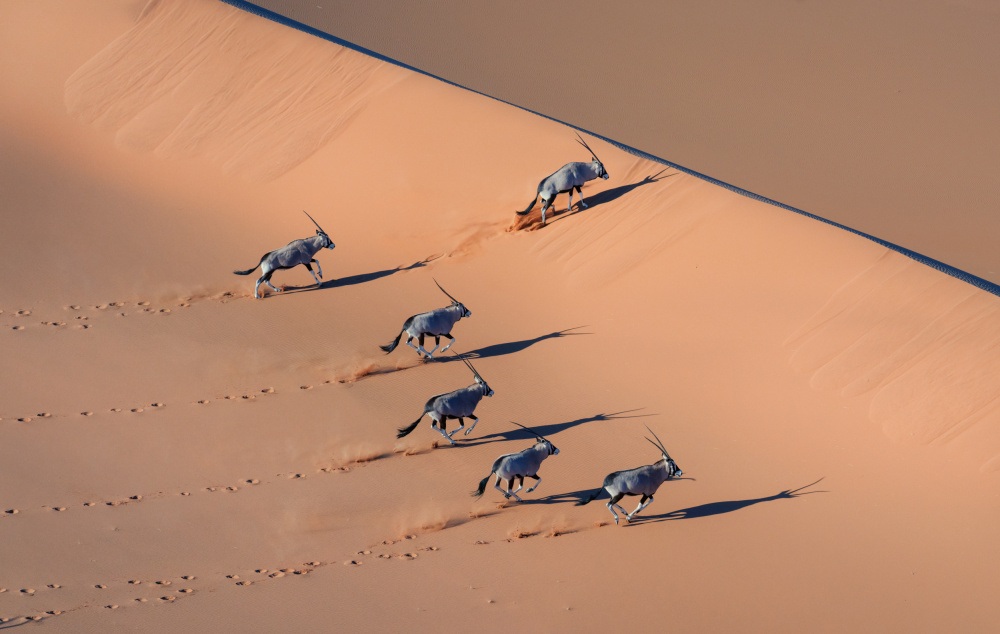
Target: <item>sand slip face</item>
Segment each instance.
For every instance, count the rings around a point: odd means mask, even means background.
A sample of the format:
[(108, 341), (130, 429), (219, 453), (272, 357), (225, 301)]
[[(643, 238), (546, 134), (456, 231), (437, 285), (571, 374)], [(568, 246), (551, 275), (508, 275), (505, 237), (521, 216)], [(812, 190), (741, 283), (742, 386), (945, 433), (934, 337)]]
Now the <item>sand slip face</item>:
[[(17, 153), (2, 164), (9, 212), (0, 239), (12, 258), (1, 306), (0, 443), (7, 449), (0, 479), (0, 617), (13, 626), (33, 618), (58, 631), (260, 629), (423, 629), (644, 628), (664, 621), (683, 628), (760, 631), (982, 629), (996, 620), (995, 459), (992, 329), (996, 299), (858, 238), (589, 141), (612, 176), (583, 188), (589, 208), (566, 211), (562, 196), (547, 227), (536, 229), (537, 207), (522, 231), (508, 231), (542, 177), (582, 155), (568, 130), (503, 104), (380, 64), (214, 2), (177, 0), (152, 4), (109, 2), (81, 15), (62, 2), (9, 5), (0, 20), (36, 35), (0, 43), (31, 65), (7, 91), (3, 133)], [(456, 351), (466, 354), (496, 393), (479, 404), (477, 428), (449, 448), (425, 421), (401, 441), (395, 431), (416, 419), (428, 397), (471, 384), (469, 369), (452, 359), (422, 364), (410, 348), (381, 353), (409, 315), (448, 304), (433, 278), (473, 311), (454, 328)], [(656, 461), (644, 424), (656, 431), (689, 479), (665, 484), (633, 525), (615, 527), (603, 500), (575, 507), (610, 472)], [(330, 232), (338, 248), (318, 254), (326, 280), (319, 288), (302, 268), (275, 273), (280, 293), (253, 300), (253, 277), (233, 276), (272, 249), (314, 233), (304, 208)], [(499, 455), (525, 449), (533, 438), (507, 421), (533, 426), (561, 449), (541, 465), (542, 483), (520, 503), (508, 503), (490, 486), (480, 500), (468, 496)], [(94, 42), (89, 22), (118, 28)]]

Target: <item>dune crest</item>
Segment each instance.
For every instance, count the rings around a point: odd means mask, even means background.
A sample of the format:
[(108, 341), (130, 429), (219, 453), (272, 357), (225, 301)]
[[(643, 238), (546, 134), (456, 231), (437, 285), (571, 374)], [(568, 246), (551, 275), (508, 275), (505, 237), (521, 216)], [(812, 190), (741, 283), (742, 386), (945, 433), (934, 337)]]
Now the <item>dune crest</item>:
[(403, 77), (402, 70), (314, 38), (272, 38), (273, 26), (223, 3), (188, 0), (154, 0), (145, 8), (135, 26), (78, 69), (65, 82), (66, 111), (83, 121), (114, 132), (118, 146), (171, 158), (205, 157), (222, 165), (224, 171), (254, 181), (271, 181), (293, 168), (338, 136), (364, 107), (365, 101)]

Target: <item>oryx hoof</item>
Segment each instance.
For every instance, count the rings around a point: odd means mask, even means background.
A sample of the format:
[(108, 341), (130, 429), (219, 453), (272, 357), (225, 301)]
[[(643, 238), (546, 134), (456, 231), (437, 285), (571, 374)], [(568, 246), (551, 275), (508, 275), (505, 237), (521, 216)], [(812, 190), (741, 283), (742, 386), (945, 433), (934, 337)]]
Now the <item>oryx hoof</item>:
[(581, 201), (580, 206), (584, 209), (588, 208), (588, 205), (585, 203)]
[(523, 501), (519, 496), (515, 495), (512, 496), (519, 502), (523, 502)]

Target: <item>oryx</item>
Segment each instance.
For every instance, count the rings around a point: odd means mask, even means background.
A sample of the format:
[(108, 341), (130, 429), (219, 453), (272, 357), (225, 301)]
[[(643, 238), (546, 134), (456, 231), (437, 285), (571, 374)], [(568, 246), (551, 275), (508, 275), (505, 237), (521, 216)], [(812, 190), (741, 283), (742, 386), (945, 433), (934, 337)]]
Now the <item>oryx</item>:
[[(478, 418), (474, 414), (475, 408), (484, 396), (492, 397), (494, 393), (468, 360), (462, 359), (474, 375), (475, 383), (465, 388), (459, 389), (449, 393), (436, 395), (428, 400), (420, 417), (411, 425), (398, 429), (397, 438), (401, 438), (412, 432), (422, 419), (424, 415), (429, 414), (432, 421), (432, 428), (437, 429), (451, 444), (455, 444), (451, 436), (464, 428), (464, 417), (473, 418), (473, 424), (465, 431), (465, 435), (469, 434), (478, 422)], [(460, 427), (449, 434), (446, 430), (446, 422), (448, 418), (458, 419)]]
[[(490, 474), (481, 480), (477, 489), (470, 494), (474, 497), (482, 496), (490, 476), (495, 474), (497, 478), (494, 487), (508, 499), (512, 496), (520, 502), (523, 501), (517, 494), (523, 487), (525, 477), (531, 477), (537, 481), (525, 493), (529, 493), (537, 488), (541, 479), (537, 472), (541, 464), (548, 456), (558, 454), (559, 450), (548, 440), (536, 432), (515, 422), (510, 422), (536, 435), (536, 441), (533, 446), (516, 453), (502, 455), (493, 462)], [(499, 486), (502, 479), (508, 481), (506, 492)], [(519, 485), (517, 489), (512, 491), (514, 479), (519, 479)]]
[[(437, 351), (442, 336), (447, 337), (451, 341), (441, 350), (442, 354), (454, 344), (455, 338), (450, 334), (454, 324), (464, 317), (471, 317), (471, 312), (464, 305), (449, 294), (434, 280), (439, 289), (453, 301), (450, 306), (411, 316), (404, 323), (402, 329), (395, 339), (388, 344), (379, 348), (388, 354), (392, 352), (397, 346), (404, 332), (407, 334), (406, 344), (429, 358), (433, 358), (433, 353)], [(434, 349), (428, 353), (424, 347), (424, 339), (426, 335), (434, 336), (436, 345)], [(412, 341), (414, 337), (418, 337), (418, 346), (413, 346)]]
[[(317, 227), (316, 236), (308, 238), (294, 240), (287, 245), (263, 255), (257, 266), (245, 271), (233, 271), (238, 275), (248, 275), (260, 267), (263, 275), (257, 280), (255, 287), (254, 298), (260, 298), (258, 291), (261, 283), (265, 283), (276, 292), (281, 292), (271, 284), (270, 279), (276, 270), (292, 268), (299, 265), (304, 265), (312, 274), (317, 284), (321, 286), (322, 270), (320, 264), (313, 256), (323, 248), (334, 249), (335, 245), (328, 235), (308, 213), (304, 211)], [(319, 273), (319, 278), (312, 268), (311, 263), (315, 263)]]
[[(656, 434), (646, 426), (656, 439), (657, 443), (647, 437), (645, 438), (661, 451), (662, 459), (653, 464), (609, 474), (604, 480), (602, 487), (589, 497), (576, 503), (576, 505), (584, 505), (598, 497), (603, 490), (607, 490), (611, 496), (611, 500), (606, 505), (614, 517), (616, 525), (620, 517), (615, 512), (615, 506), (624, 515), (627, 522), (649, 503), (653, 501), (653, 495), (664, 481), (684, 474), (672, 459)], [(623, 496), (638, 496), (642, 496), (639, 504), (635, 510), (628, 514), (618, 503)]]
[(592, 155), (592, 162), (572, 162), (565, 165), (554, 173), (544, 179), (539, 183), (536, 196), (525, 210), (517, 212), (517, 215), (526, 215), (531, 211), (540, 196), (542, 203), (542, 225), (546, 220), (546, 210), (552, 205), (557, 194), (569, 192), (569, 200), (567, 211), (572, 210), (572, 197), (574, 188), (580, 197), (580, 204), (582, 208), (588, 208), (582, 197), (582, 186), (587, 182), (597, 178), (608, 179), (609, 176), (602, 163), (590, 147), (577, 132), (578, 142), (586, 148)]

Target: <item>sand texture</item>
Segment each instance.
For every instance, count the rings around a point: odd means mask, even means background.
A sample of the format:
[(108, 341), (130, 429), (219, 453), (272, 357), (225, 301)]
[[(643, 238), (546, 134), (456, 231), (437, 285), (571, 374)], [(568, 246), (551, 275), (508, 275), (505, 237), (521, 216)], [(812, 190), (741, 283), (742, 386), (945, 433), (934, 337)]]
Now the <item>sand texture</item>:
[[(612, 177), (583, 187), (587, 209), (558, 201), (544, 228), (538, 210), (518, 218), (541, 179), (565, 163), (589, 158), (565, 126), (210, 0), (17, 0), (0, 4), (0, 194), (4, 205), (0, 241), (8, 265), (0, 306), (0, 448), (0, 629), (28, 623), (52, 632), (305, 631), (641, 631), (664, 625), (692, 631), (990, 631), (1000, 619), (996, 517), (1000, 462), (1000, 299), (855, 235), (763, 203), (588, 138)], [(651, 504), (629, 524), (615, 525), (603, 499), (577, 507), (611, 472), (656, 462), (646, 425), (663, 440), (685, 477), (662, 485)], [(478, 404), (476, 428), (450, 447), (425, 418), (409, 437), (395, 438), (432, 396), (470, 385), (473, 375), (451, 352), (471, 361), (496, 394)], [(539, 489), (510, 502), (489, 485), (481, 499), (469, 495), (498, 456), (530, 447), (534, 437), (509, 422), (531, 426), (561, 449), (542, 464)], [(455, 325), (452, 351), (424, 362), (407, 346), (381, 353), (409, 316), (449, 304), (434, 279), (473, 312)], [(277, 271), (262, 300), (253, 298), (255, 276), (235, 277), (268, 252), (316, 231), (302, 209), (314, 217), (337, 245), (317, 254), (325, 278), (319, 286), (304, 268)]]

